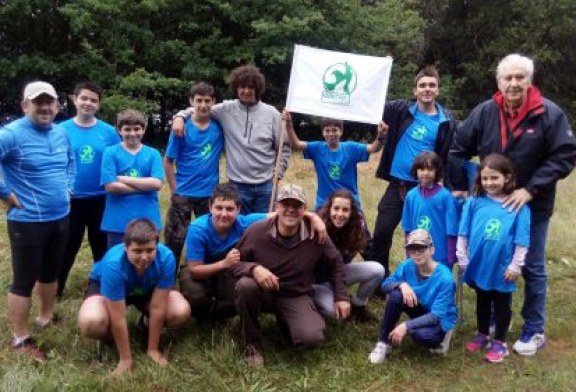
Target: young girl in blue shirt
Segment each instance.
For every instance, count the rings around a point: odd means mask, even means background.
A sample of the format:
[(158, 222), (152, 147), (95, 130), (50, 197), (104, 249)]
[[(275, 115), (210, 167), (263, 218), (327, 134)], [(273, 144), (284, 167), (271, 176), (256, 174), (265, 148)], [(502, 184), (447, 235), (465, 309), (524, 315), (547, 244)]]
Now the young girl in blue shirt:
[(402, 227), (406, 235), (416, 229), (423, 229), (429, 231), (434, 241), (434, 259), (451, 269), (456, 260), (455, 254), (456, 242), (458, 231), (458, 215), (457, 206), (451, 192), (438, 183), (441, 179), (442, 171), (442, 165), (441, 158), (435, 153), (431, 151), (419, 153), (414, 160), (411, 170), (412, 177), (418, 179), (419, 185), (408, 192), (403, 208), (402, 221)]
[[(507, 158), (499, 154), (491, 154), (481, 162), (472, 197), (468, 198), (463, 208), (457, 243), (457, 255), (459, 266), (463, 271), (463, 281), (476, 290), (477, 306), (476, 308), (478, 331), (473, 340), (466, 344), (466, 351), (476, 352), (485, 348), (489, 349), (483, 358), (492, 363), (501, 362), (509, 353), (505, 340), (511, 318), (511, 302), (512, 294), (516, 289), (515, 281), (520, 276), (529, 244), (530, 236), (530, 210), (525, 205), (517, 212), (502, 205), (515, 188), (515, 176), (512, 164)], [(493, 306), (497, 328), (492, 339), (489, 334), (490, 314)]]

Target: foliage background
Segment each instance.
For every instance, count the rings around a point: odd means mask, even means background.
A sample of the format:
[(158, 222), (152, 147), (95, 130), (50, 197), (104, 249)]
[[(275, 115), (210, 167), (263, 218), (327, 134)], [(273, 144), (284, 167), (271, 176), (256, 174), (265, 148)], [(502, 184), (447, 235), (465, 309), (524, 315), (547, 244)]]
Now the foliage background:
[(536, 82), (546, 95), (558, 103), (574, 117), (576, 113), (576, 79), (572, 75), (572, 66), (576, 60), (576, 3), (570, 0), (547, 1), (543, 0), (329, 0), (249, 0), (241, 1), (207, 0), (203, 1), (173, 0), (12, 0), (0, 2), (0, 112), (19, 113), (18, 102), (23, 85), (30, 80), (44, 79), (53, 83), (62, 94), (63, 104), (78, 80), (92, 80), (102, 85), (107, 91), (102, 116), (112, 122), (117, 110), (130, 106), (160, 114), (158, 128), (164, 128), (173, 111), (184, 106), (190, 82), (204, 80), (217, 86), (218, 99), (233, 97), (225, 81), (231, 68), (248, 62), (259, 66), (267, 77), (267, 90), (263, 99), (279, 108), (283, 108), (289, 77), (294, 43), (336, 50), (381, 56), (390, 55), (395, 59), (388, 98), (411, 98), (412, 77), (423, 65), (434, 64), (440, 68), (443, 78), (441, 100), (459, 117), (463, 117), (476, 103), (492, 95), (496, 87), (493, 74), (497, 60), (511, 52), (521, 52), (533, 57), (537, 66)]

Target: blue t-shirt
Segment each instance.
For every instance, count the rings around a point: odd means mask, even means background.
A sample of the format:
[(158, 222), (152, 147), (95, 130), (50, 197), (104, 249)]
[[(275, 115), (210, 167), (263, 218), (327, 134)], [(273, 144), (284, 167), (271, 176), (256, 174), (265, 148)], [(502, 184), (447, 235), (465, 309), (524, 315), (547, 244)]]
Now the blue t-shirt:
[(437, 114), (432, 116), (426, 114), (419, 111), (416, 103), (409, 109), (415, 119), (408, 127), (402, 135), (396, 148), (392, 162), (390, 174), (394, 177), (404, 181), (415, 182), (417, 181), (410, 175), (411, 167), (416, 156), (422, 152), (427, 151), (434, 151), (436, 139), (438, 132), (439, 124), (447, 120), (441, 107), (436, 103)]
[(191, 197), (209, 197), (213, 189), (219, 182), (219, 158), (224, 146), (224, 139), (222, 130), (216, 122), (211, 121), (205, 130), (198, 129), (189, 117), (185, 124), (186, 129), (184, 137), (176, 137), (171, 133), (166, 151), (166, 157), (176, 160), (176, 194)]
[(318, 188), (317, 192), (315, 209), (322, 207), (332, 192), (339, 189), (345, 189), (352, 192), (360, 208), (361, 206), (357, 181), (357, 164), (360, 162), (365, 162), (369, 160), (369, 155), (366, 144), (362, 143), (346, 141), (340, 143), (339, 148), (335, 151), (331, 151), (327, 143), (323, 141), (307, 142), (307, 146), (303, 153), (303, 158), (313, 160), (316, 172)]
[(267, 218), (267, 214), (263, 213), (255, 213), (247, 215), (237, 215), (236, 220), (230, 229), (225, 238), (221, 238), (212, 225), (212, 214), (210, 213), (198, 218), (191, 223), (188, 229), (186, 239), (186, 247), (187, 251), (186, 256), (187, 261), (203, 262), (209, 264), (221, 260), (232, 247), (235, 246), (246, 229), (253, 223)]
[[(101, 181), (101, 186), (117, 181), (117, 176), (121, 175), (141, 178), (152, 177), (163, 180), (164, 176), (161, 154), (155, 149), (144, 144), (138, 153), (132, 154), (125, 150), (121, 143), (105, 149), (102, 162)], [(150, 191), (127, 194), (116, 194), (106, 193), (106, 204), (101, 229), (109, 232), (124, 233), (126, 225), (133, 219), (142, 218), (149, 218), (159, 231), (162, 227), (157, 191)]]
[(529, 247), (530, 239), (530, 222), (531, 218), (529, 209), (526, 205), (518, 212), (510, 212), (508, 208), (502, 208), (502, 204), (498, 201), (485, 196), (467, 198), (463, 210), (458, 234), (468, 238), (468, 244), (469, 264), (463, 277), (464, 282), (475, 285), (484, 290), (494, 290), (502, 292), (513, 292), (516, 288), (515, 282), (506, 282), (503, 275), (510, 264), (514, 251), (515, 245)]
[(14, 193), (23, 208), (11, 208), (6, 215), (8, 220), (23, 222), (46, 222), (61, 219), (68, 215), (69, 211), (70, 194), (73, 185), (75, 173), (74, 156), (68, 139), (64, 131), (60, 126), (53, 124), (47, 127), (40, 127), (26, 116), (11, 123), (0, 129), (0, 162), (3, 173), (3, 181), (0, 185), (0, 197), (5, 198), (9, 196), (10, 192)]
[(155, 288), (162, 289), (170, 289), (174, 287), (175, 281), (175, 273), (176, 269), (174, 256), (171, 250), (159, 242), (155, 259), (147, 269), (143, 275), (139, 277), (133, 265), (128, 260), (124, 244), (119, 244), (109, 249), (101, 261), (94, 265), (89, 279), (100, 283), (100, 293), (109, 300), (114, 301), (119, 301), (124, 300), (128, 297), (145, 297), (151, 293)]
[(95, 125), (87, 127), (80, 126), (74, 122), (74, 119), (70, 119), (59, 124), (64, 129), (69, 139), (74, 152), (76, 167), (76, 175), (73, 192), (71, 198), (85, 198), (105, 195), (105, 191), (100, 184), (101, 165), (103, 153), (106, 147), (114, 145), (121, 141), (120, 137), (113, 126), (98, 119)]
[(434, 256), (435, 260), (447, 265), (447, 241), (448, 236), (457, 236), (458, 232), (458, 212), (456, 202), (448, 189), (442, 187), (437, 193), (430, 197), (423, 197), (419, 186), (409, 191), (404, 204), (402, 218), (402, 227), (404, 232), (408, 233), (416, 229), (423, 229), (429, 231), (433, 239), (435, 251)]
[(390, 277), (388, 277), (382, 284), (382, 288), (390, 284), (406, 282), (413, 290), (417, 298), (419, 304), (423, 306), (427, 311), (438, 318), (443, 331), (447, 331), (453, 329), (456, 323), (457, 315), (455, 300), (456, 285), (454, 279), (450, 270), (442, 264), (438, 263), (432, 275), (426, 278), (421, 278), (418, 273), (418, 267), (410, 257), (401, 263)]

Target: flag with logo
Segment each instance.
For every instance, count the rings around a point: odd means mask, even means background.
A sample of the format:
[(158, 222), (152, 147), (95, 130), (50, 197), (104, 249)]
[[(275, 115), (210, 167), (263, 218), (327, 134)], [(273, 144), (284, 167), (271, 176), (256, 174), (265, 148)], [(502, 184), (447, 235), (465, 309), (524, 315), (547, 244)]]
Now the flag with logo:
[(295, 47), (286, 106), (288, 111), (366, 123), (376, 124), (381, 120), (393, 61), (391, 57), (376, 57), (325, 50), (299, 45)]

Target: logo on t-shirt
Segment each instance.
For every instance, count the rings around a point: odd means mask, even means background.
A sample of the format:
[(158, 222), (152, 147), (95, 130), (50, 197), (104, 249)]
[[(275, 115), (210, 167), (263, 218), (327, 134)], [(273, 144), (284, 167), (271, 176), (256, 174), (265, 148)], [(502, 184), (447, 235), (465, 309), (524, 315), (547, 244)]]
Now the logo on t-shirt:
[(145, 292), (143, 288), (138, 286), (139, 287), (135, 287), (130, 291), (129, 296), (132, 297), (137, 297), (144, 296)]
[(430, 217), (425, 215), (421, 216), (420, 216), (417, 223), (417, 228), (419, 229), (423, 229), (427, 231), (430, 231), (432, 223), (432, 221)]
[(89, 145), (84, 145), (79, 149), (79, 153), (80, 163), (83, 164), (91, 164), (94, 162), (95, 152), (93, 148)]
[(498, 219), (490, 219), (485, 226), (484, 231), (484, 235), (485, 239), (490, 240), (499, 240), (501, 234), (502, 228), (502, 222)]
[(336, 164), (331, 164), (329, 168), (329, 177), (333, 180), (337, 180), (341, 178), (342, 172), (340, 167)]
[(204, 159), (208, 158), (211, 154), (213, 150), (213, 147), (211, 143), (208, 143), (202, 147), (200, 152), (200, 156)]
[(129, 169), (126, 175), (130, 177), (136, 178), (140, 177), (139, 171), (137, 169), (133, 168), (132, 168), (130, 169)]
[(417, 126), (414, 128), (413, 129), (411, 134), (413, 138), (419, 140), (423, 140), (427, 132), (427, 131), (426, 127), (422, 126)]

